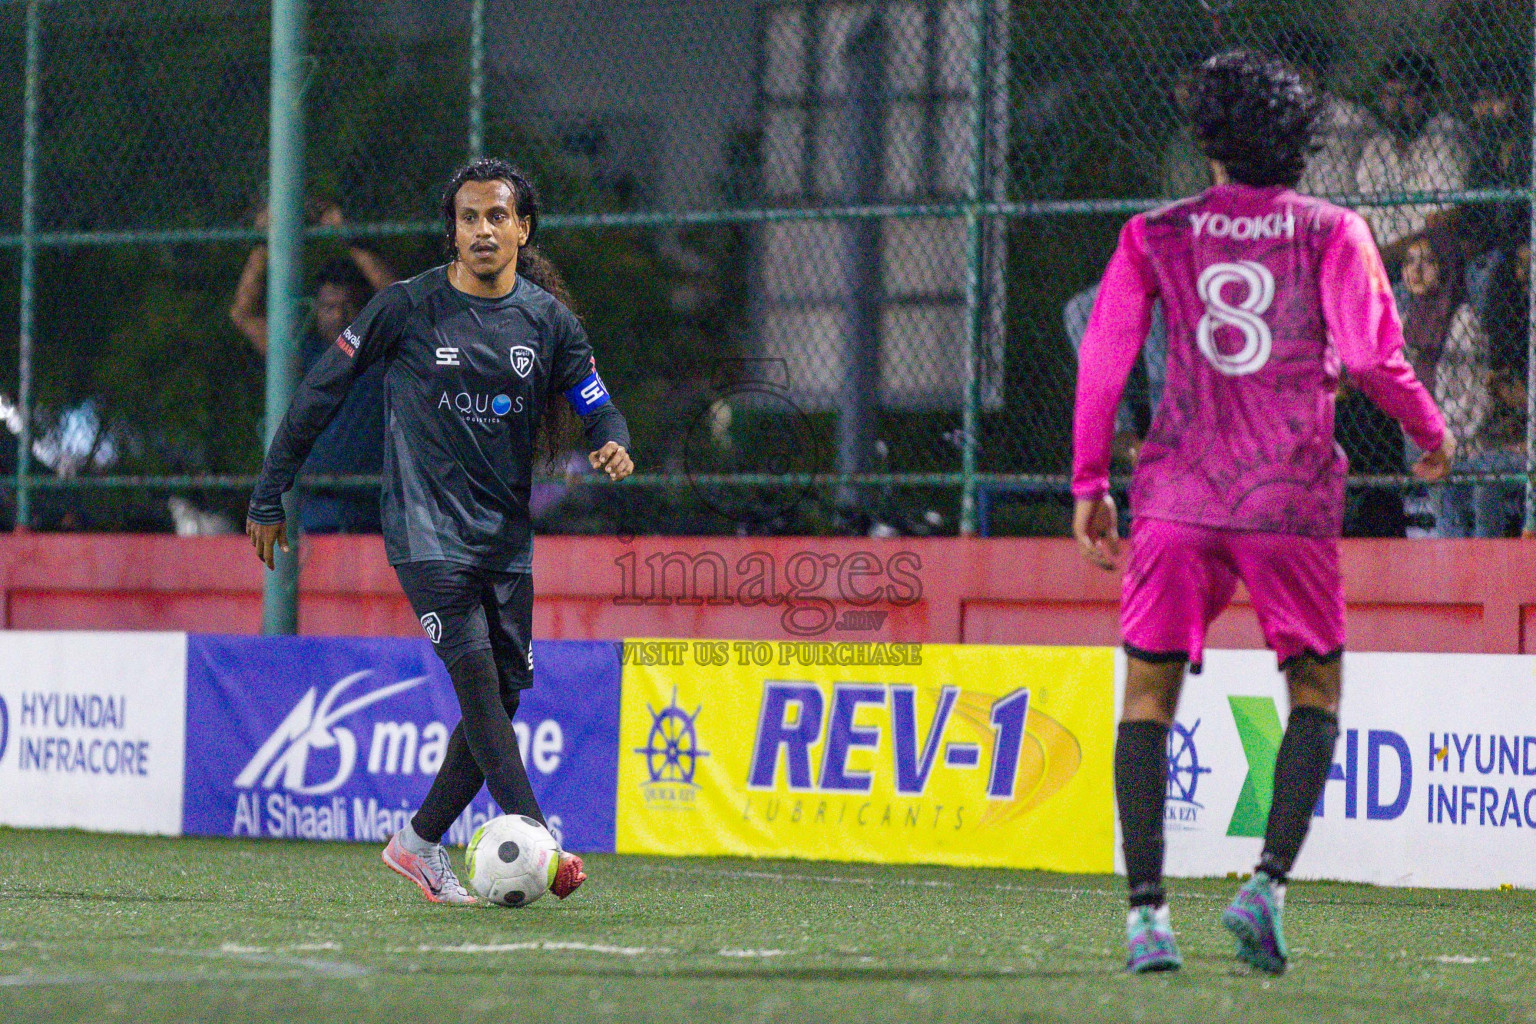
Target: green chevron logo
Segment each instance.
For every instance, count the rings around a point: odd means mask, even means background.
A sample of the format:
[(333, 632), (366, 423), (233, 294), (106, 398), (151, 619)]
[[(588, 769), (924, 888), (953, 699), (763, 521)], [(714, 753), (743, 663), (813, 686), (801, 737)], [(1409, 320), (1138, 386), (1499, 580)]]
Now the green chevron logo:
[(1264, 834), (1272, 798), (1275, 764), (1282, 737), (1282, 729), (1274, 699), (1266, 697), (1229, 696), (1229, 702), (1248, 766), (1248, 771), (1227, 830), (1227, 836), (1260, 837)]

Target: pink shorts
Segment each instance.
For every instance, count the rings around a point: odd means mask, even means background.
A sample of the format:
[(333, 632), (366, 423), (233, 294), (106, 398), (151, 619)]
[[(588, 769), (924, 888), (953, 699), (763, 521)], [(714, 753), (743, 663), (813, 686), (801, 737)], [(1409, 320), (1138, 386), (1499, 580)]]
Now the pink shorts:
[(1325, 660), (1338, 656), (1345, 644), (1345, 618), (1337, 539), (1275, 533), (1225, 530), (1165, 520), (1138, 518), (1132, 523), (1130, 560), (1123, 579), (1121, 614), (1122, 635), (1127, 653), (1150, 662), (1188, 660), (1199, 671), (1207, 628), (1229, 604), (1239, 579), (1246, 585), (1268, 646), (1276, 653), (1281, 665), (1307, 652)]

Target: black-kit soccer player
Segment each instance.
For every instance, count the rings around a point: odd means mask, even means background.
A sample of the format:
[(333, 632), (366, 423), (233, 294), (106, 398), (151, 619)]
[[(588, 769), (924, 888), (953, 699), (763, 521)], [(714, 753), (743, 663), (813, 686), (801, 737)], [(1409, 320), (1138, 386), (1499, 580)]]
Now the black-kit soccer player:
[(1118, 550), (1115, 507), (1107, 492), (1114, 410), (1148, 330), (1152, 303), (1161, 299), (1168, 329), (1166, 391), (1138, 457), (1130, 496), (1135, 516), (1120, 608), (1128, 671), (1114, 769), (1130, 895), (1127, 967), (1134, 972), (1177, 969), (1181, 964), (1163, 888), (1167, 739), (1188, 664), (1199, 670), (1207, 627), (1230, 602), (1239, 579), (1247, 586), (1265, 638), (1285, 674), (1291, 709), (1275, 765), (1272, 802), (1259, 863), (1222, 917), (1244, 961), (1267, 973), (1283, 973), (1289, 960), (1282, 925), (1285, 887), (1333, 761), (1341, 696), (1345, 617), (1339, 550), (1347, 460), (1334, 440), (1334, 407), (1342, 376), (1401, 424), (1425, 454), (1413, 469), (1422, 480), (1438, 480), (1447, 474), (1457, 443), (1403, 354), (1402, 329), (1379, 253), (1359, 214), (1294, 192), (1311, 153), (1318, 103), (1298, 72), (1273, 57), (1237, 50), (1211, 58), (1199, 69), (1189, 118), (1218, 183), (1201, 195), (1130, 219), (1107, 269), (1081, 349), (1074, 427), (1074, 535), (1088, 560), (1111, 570)]
[[(316, 440), (365, 369), (383, 361), (386, 434), (381, 514), (387, 557), (452, 681), (462, 714), (422, 807), (382, 851), (385, 864), (411, 880), (434, 902), (464, 905), (476, 903), (456, 877), (440, 839), (484, 785), (504, 812), (544, 820), (530, 785), (512, 724), (521, 691), (532, 685), (532, 539), (528, 502), (540, 430), (559, 436), (568, 408), (581, 418), (592, 467), (618, 482), (633, 473), (628, 429), (598, 373), (593, 353), (557, 268), (530, 244), (538, 228), (539, 201), (531, 181), (504, 160), (480, 159), (457, 171), (444, 192), (442, 210), (448, 263), (380, 291), (305, 377), (273, 439), (253, 494), (246, 528), (260, 559), (272, 569), (274, 546), (289, 550), (281, 498)], [(585, 880), (581, 858), (563, 852), (551, 890), (563, 900)]]

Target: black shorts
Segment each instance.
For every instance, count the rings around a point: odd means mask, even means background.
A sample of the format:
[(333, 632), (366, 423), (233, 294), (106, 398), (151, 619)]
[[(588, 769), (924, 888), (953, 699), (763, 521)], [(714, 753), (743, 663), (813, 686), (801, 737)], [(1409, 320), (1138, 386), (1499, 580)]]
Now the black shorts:
[(450, 667), (461, 655), (474, 650), (491, 649), (503, 684), (519, 690), (533, 683), (531, 638), (533, 593), (532, 574), (499, 572), (449, 561), (419, 561), (394, 566), (401, 586), (440, 658)]

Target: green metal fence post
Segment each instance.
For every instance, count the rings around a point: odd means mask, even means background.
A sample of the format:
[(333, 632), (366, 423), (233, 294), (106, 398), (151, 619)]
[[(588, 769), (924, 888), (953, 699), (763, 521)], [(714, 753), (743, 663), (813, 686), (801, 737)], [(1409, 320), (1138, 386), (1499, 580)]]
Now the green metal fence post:
[[(304, 120), (303, 97), (306, 0), (273, 0), (271, 34), (270, 134), (266, 384), (265, 441), (270, 442), (290, 402), (294, 384), (294, 356), (302, 319), (300, 307), (304, 219)], [(297, 630), (297, 538), (293, 537), (295, 551), (277, 556), (277, 569), (265, 577), (263, 627), (265, 634), (294, 634)], [(293, 503), (288, 501), (290, 532), (292, 536)]]
[(21, 217), (21, 244), (18, 343), (18, 412), (20, 419), (17, 455), (15, 529), (24, 531), (31, 525), (29, 479), (32, 443), (32, 410), (36, 260), (36, 199), (39, 89), (40, 85), (40, 0), (29, 0), (25, 14), (25, 65), (23, 123)]
[(973, 536), (977, 530), (976, 512), (977, 458), (979, 423), (979, 346), (981, 337), (982, 209), (985, 197), (986, 82), (988, 0), (974, 0), (971, 5), (976, 36), (971, 67), (971, 171), (964, 214), (965, 234), (965, 330), (964, 334), (961, 450), (961, 482), (959, 533), (963, 536)]
[(470, 66), (469, 99), (468, 119), (469, 123), (468, 157), (472, 162), (483, 155), (484, 145), (484, 0), (472, 0), (471, 9)]

